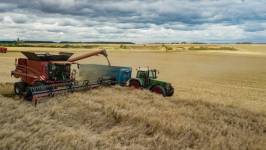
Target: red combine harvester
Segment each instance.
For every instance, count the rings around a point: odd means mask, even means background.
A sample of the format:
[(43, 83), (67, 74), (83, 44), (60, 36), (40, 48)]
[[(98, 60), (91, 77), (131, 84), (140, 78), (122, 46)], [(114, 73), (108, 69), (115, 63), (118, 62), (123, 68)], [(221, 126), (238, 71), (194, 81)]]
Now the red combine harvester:
[(20, 78), (21, 81), (15, 83), (14, 88), (15, 94), (23, 97), (28, 100), (32, 100), (36, 104), (38, 103), (38, 99), (42, 97), (52, 96), (56, 94), (67, 92), (72, 92), (82, 90), (89, 89), (97, 87), (101, 84), (97, 82), (91, 84), (88, 80), (82, 81), (76, 81), (75, 77), (77, 70), (73, 69), (73, 65), (77, 65), (78, 69), (79, 64), (75, 62), (92, 56), (101, 55), (105, 56), (107, 59), (110, 66), (110, 63), (108, 59), (106, 50), (100, 50), (92, 52), (73, 58), (69, 58), (74, 54), (72, 53), (60, 53), (56, 55), (48, 54), (49, 53), (42, 54), (38, 54), (30, 52), (21, 52), (27, 58), (19, 58), (16, 62), (16, 68), (13, 72), (12, 70), (10, 74), (16, 78)]
[(7, 53), (7, 48), (3, 47), (0, 47), (0, 53)]

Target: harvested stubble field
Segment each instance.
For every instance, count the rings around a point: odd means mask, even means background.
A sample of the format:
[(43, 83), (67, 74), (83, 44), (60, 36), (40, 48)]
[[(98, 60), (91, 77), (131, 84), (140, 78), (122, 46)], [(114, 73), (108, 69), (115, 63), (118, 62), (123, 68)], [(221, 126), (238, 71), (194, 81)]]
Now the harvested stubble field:
[[(29, 103), (16, 98), (0, 96), (0, 149), (205, 149), (265, 149), (266, 144), (266, 57), (264, 52), (266, 46), (262, 45), (239, 45), (236, 51), (221, 51), (217, 52), (209, 51), (189, 51), (168, 53), (136, 52), (125, 51), (110, 52), (110, 59), (113, 65), (123, 65), (136, 67), (141, 66), (150, 66), (160, 70), (159, 78), (171, 82), (175, 88), (175, 95), (170, 98), (163, 98), (146, 91), (134, 90), (122, 87), (104, 88), (55, 97), (45, 101), (35, 108)], [(0, 90), (8, 93), (8, 88), (12, 89), (11, 85), (3, 83), (16, 81), (10, 78), (10, 71), (14, 66), (14, 57), (19, 57), (20, 53), (12, 52), (0, 56), (1, 75), (0, 80), (4, 86), (0, 86)], [(80, 62), (84, 63), (97, 63), (106, 64), (106, 60), (100, 57), (96, 57)], [(19, 48), (12, 48), (19, 51)]]

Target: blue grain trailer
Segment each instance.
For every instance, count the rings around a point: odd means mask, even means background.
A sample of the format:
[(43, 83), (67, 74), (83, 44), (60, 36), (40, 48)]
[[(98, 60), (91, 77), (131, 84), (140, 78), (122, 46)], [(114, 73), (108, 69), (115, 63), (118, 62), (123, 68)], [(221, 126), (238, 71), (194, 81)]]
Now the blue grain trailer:
[(91, 82), (101, 82), (105, 83), (118, 84), (122, 86), (126, 85), (129, 80), (131, 79), (132, 69), (131, 67), (117, 66), (113, 66), (94, 64), (80, 64), (79, 75), (82, 81), (83, 80), (88, 80)]

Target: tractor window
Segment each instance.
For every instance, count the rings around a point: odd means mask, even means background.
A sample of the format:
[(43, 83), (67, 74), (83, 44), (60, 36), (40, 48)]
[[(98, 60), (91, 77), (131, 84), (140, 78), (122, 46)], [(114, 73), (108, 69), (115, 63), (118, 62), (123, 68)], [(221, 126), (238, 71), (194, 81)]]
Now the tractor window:
[(150, 70), (149, 73), (149, 78), (156, 79), (156, 71), (154, 70)]
[(146, 78), (146, 72), (144, 71), (138, 71), (137, 74), (137, 78)]

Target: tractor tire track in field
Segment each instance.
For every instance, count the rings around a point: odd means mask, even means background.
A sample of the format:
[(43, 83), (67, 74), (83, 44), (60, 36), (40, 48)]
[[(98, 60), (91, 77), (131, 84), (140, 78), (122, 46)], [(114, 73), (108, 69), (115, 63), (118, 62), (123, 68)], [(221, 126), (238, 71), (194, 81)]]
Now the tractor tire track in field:
[(100, 88), (95, 90), (59, 96), (46, 100), (35, 107), (30, 102), (14, 100), (12, 98), (0, 97), (0, 149), (263, 149), (266, 145), (266, 118), (265, 114), (254, 113), (247, 110), (229, 106), (210, 103), (192, 99), (164, 98), (144, 90), (133, 90), (129, 88), (116, 87), (112, 88)]

